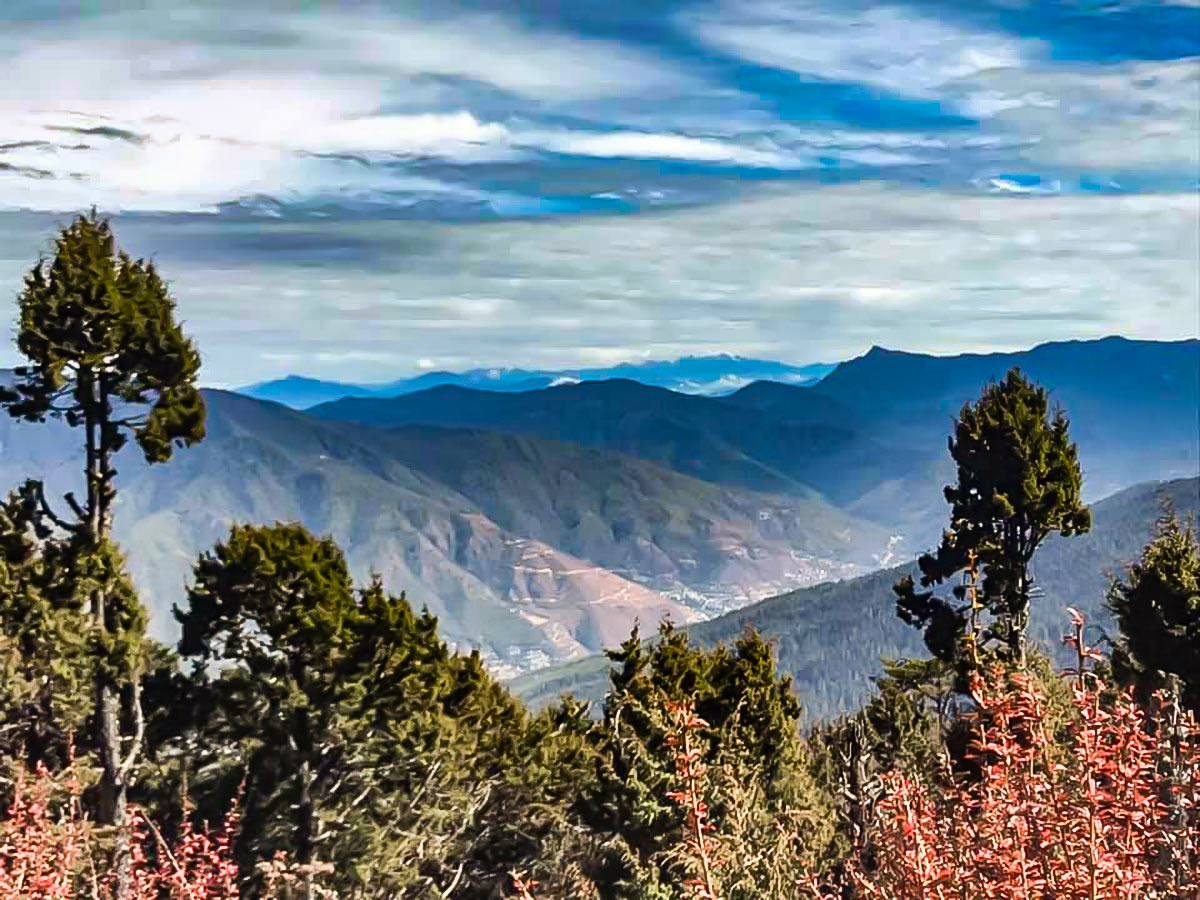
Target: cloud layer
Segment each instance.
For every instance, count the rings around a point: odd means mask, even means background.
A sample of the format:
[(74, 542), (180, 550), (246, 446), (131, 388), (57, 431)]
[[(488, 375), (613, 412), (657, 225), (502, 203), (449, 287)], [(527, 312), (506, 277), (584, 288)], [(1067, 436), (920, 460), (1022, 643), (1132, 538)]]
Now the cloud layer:
[[(378, 380), (415, 370), (516, 364), (549, 368), (726, 351), (794, 362), (847, 359), (876, 343), (923, 351), (1017, 349), (1045, 340), (1118, 334), (1168, 340), (1195, 334), (1198, 283), (1197, 197), (1191, 194), (990, 195), (903, 189), (879, 182), (820, 188), (770, 186), (737, 202), (650, 214), (498, 222), (481, 226), (401, 221), (342, 222), (335, 231), (322, 222), (236, 222), (196, 216), (165, 229), (156, 217), (127, 217), (118, 223), (119, 236), (134, 252), (154, 251), (205, 354), (208, 379), (239, 384), (289, 371)], [(0, 217), (0, 282), (14, 284), (51, 224), (43, 216)]]

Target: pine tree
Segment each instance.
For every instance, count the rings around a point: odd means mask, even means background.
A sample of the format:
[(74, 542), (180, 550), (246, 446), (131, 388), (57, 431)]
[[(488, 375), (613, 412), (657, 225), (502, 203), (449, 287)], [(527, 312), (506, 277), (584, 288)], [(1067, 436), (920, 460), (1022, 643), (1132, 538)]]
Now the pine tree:
[(757, 633), (748, 632), (730, 648), (721, 646), (706, 651), (690, 644), (687, 635), (665, 622), (652, 646), (643, 642), (635, 631), (618, 650), (607, 653), (614, 666), (602, 724), (595, 729), (596, 777), (580, 794), (574, 809), (583, 822), (607, 841), (608, 852), (594, 866), (596, 881), (613, 887), (604, 897), (674, 896), (647, 886), (671, 882), (680, 861), (674, 851), (680, 838), (684, 813), (669, 795), (678, 788), (676, 752), (671, 743), (672, 725), (664, 711), (673, 703), (686, 703), (705, 724), (694, 737), (714, 769), (713, 794), (707, 798), (713, 829), (737, 831), (745, 843), (757, 845), (771, 838), (780, 816), (804, 823), (802, 853), (809, 855), (822, 851), (832, 837), (832, 811), (808, 774), (798, 728), (801, 707), (788, 678), (777, 675), (772, 650)]
[[(963, 406), (948, 445), (958, 471), (958, 484), (944, 488), (951, 511), (950, 524), (935, 554), (923, 554), (918, 561), (923, 588), (941, 585), (976, 562), (985, 570), (978, 597), (979, 610), (992, 618), (978, 633), (980, 648), (995, 646), (1001, 657), (1024, 666), (1032, 586), (1029, 564), (1037, 549), (1050, 534), (1077, 535), (1090, 530), (1091, 515), (1080, 499), (1082, 479), (1076, 446), (1069, 438), (1069, 421), (1060, 408), (1050, 413), (1047, 389), (1033, 384), (1014, 367), (1003, 381), (985, 386), (978, 401)], [(912, 576), (906, 576), (895, 585), (898, 616), (924, 631), (926, 644), (935, 657), (946, 662), (963, 663), (964, 639), (974, 635), (971, 604), (964, 602), (965, 586), (955, 586), (952, 599), (916, 589)]]
[(69, 586), (63, 585), (62, 545), (50, 541), (31, 486), (27, 485), (0, 504), (0, 756), (11, 761), (22, 757), (30, 769), (42, 765), (54, 770), (65, 765), (87, 722), (92, 660), (87, 652), (85, 620)]
[[(377, 578), (356, 589), (339, 547), (293, 523), (262, 527), (239, 526), (198, 561), (186, 609), (175, 610), (182, 627), (180, 653), (193, 667), (191, 677), (177, 682), (175, 706), (188, 711), (163, 740), (192, 759), (193, 786), (205, 816), (218, 816), (241, 790), (244, 811), (237, 852), (251, 888), (256, 864), (282, 851), (305, 873), (330, 870), (325, 883), (352, 897), (395, 896), (424, 884), (437, 895), (452, 883), (467, 891), (475, 880), (500, 873), (495, 857), (521, 859), (522, 850), (505, 850), (504, 828), (491, 811), (517, 759), (532, 760), (523, 709), (487, 674), (478, 655), (453, 655), (438, 636), (436, 618), (387, 593)], [(304, 896), (316, 890), (309, 878)]]
[(1191, 525), (1185, 526), (1168, 506), (1157, 524), (1156, 535), (1122, 579), (1114, 580), (1108, 595), (1108, 604), (1119, 625), (1121, 637), (1111, 660), (1119, 680), (1136, 685), (1144, 696), (1164, 686), (1170, 677), (1178, 678), (1184, 705), (1200, 713), (1200, 541)]
[[(168, 461), (176, 445), (189, 445), (204, 437), (205, 407), (194, 382), (200, 362), (198, 353), (174, 319), (174, 302), (153, 264), (117, 251), (111, 227), (93, 213), (78, 217), (58, 234), (53, 259), (39, 260), (26, 277), (20, 303), (17, 348), (29, 363), (18, 368), (15, 388), (0, 388), (0, 402), (12, 416), (36, 423), (59, 418), (84, 432), (86, 495), (81, 504), (71, 492), (64, 497), (74, 517), (61, 517), (49, 507), (42, 482), (30, 481), (29, 488), (45, 518), (66, 533), (67, 565), (90, 616), (94, 684), (93, 739), (100, 759), (101, 776), (97, 817), (103, 825), (124, 825), (129, 776), (140, 753), (143, 723), (140, 695), (141, 656), (144, 645), (145, 613), (125, 574), (121, 554), (111, 540), (112, 509), (116, 491), (114, 457), (132, 436), (150, 464)], [(117, 867), (123, 873), (127, 867), (118, 838)]]
[[(204, 708), (208, 745), (230, 757), (246, 752), (244, 812), (240, 839), (242, 852), (260, 860), (272, 857), (264, 848), (287, 850), (298, 865), (311, 866), (318, 861), (318, 844), (325, 837), (321, 796), (330, 775), (327, 754), (338, 750), (333, 725), (344, 690), (342, 674), (350, 655), (356, 605), (351, 581), (341, 551), (329, 540), (316, 539), (298, 524), (267, 527), (234, 526), (228, 539), (198, 560), (186, 611), (175, 610), (182, 627), (180, 654), (194, 662)], [(215, 663), (219, 670), (210, 678), (207, 672)]]

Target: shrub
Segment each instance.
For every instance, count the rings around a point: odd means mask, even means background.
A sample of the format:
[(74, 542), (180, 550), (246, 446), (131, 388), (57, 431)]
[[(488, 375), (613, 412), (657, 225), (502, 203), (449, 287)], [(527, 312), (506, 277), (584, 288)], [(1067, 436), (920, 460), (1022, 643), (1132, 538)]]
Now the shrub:
[[(12, 800), (0, 828), (0, 900), (111, 900), (116, 891), (116, 879), (105, 864), (104, 843), (113, 836), (87, 819), (81, 805), (82, 782), (73, 767), (57, 779), (42, 765), (31, 771), (21, 770), (14, 779)], [(130, 807), (125, 827), (131, 861), (125, 895), (138, 900), (233, 900), (238, 897), (237, 870), (229, 840), (236, 828), (236, 819), (231, 814), (218, 834), (196, 828), (186, 820), (179, 839), (169, 847), (158, 830), (137, 808)]]
[(1174, 700), (1158, 695), (1152, 708), (1140, 706), (1129, 691), (1116, 696), (1086, 665), (1099, 656), (1082, 642), (1083, 618), (1076, 615), (1068, 642), (1077, 648), (1080, 665), (1074, 672), (1073, 701), (1077, 716), (1067, 727), (1065, 753), (1056, 756), (1046, 722), (1045, 696), (1031, 677), (995, 670), (972, 678), (970, 691), (977, 708), (966, 717), (974, 732), (968, 756), (977, 764), (973, 773), (949, 775), (937, 781), (888, 773), (865, 850), (849, 863), (849, 874), (856, 896), (884, 900), (916, 900), (920, 898), (1010, 898), (1024, 900), (1095, 900), (1102, 897), (1150, 900), (1199, 896), (1194, 878), (1200, 863), (1197, 781), (1200, 776), (1200, 730), (1194, 717), (1181, 711)]

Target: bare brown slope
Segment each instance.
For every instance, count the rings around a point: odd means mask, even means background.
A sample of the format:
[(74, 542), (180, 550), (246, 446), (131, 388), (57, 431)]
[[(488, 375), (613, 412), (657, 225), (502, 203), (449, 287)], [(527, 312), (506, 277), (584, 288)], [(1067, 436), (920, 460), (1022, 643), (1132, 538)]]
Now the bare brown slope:
[[(686, 622), (695, 615), (657, 592), (549, 545), (500, 527), (467, 498), (397, 460), (374, 431), (318, 422), (282, 407), (218, 392), (209, 392), (209, 437), (198, 446), (181, 452), (167, 465), (147, 467), (131, 447), (118, 458), (120, 492), (116, 512), (116, 535), (127, 550), (133, 574), (151, 609), (154, 630), (163, 637), (172, 633), (170, 607), (183, 599), (183, 586), (198, 553), (226, 535), (231, 522), (299, 521), (318, 533), (330, 535), (345, 548), (352, 568), (360, 578), (377, 571), (389, 586), (438, 615), (444, 636), (458, 646), (481, 648), (502, 670), (570, 659), (601, 647), (636, 621), (657, 622), (665, 614)], [(1, 417), (0, 422), (0, 488), (7, 489), (26, 477), (46, 478), (55, 496), (75, 485), (80, 462), (74, 439), (60, 423), (32, 427)]]

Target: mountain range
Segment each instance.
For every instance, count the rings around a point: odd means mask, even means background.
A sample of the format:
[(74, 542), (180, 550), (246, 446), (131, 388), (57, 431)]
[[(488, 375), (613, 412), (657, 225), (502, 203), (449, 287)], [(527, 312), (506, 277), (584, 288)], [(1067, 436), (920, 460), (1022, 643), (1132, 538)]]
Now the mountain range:
[(626, 380), (576, 384), (508, 395), (445, 386), (397, 398), (347, 398), (310, 409), (319, 418), (392, 427), (415, 424), (490, 430), (580, 443), (648, 460), (711, 483), (783, 495), (815, 491), (847, 512), (884, 527), (904, 541), (898, 548), (912, 553), (937, 541), (945, 517), (940, 488), (954, 475), (946, 444), (954, 416), (991, 379), (1000, 379), (1012, 365), (1051, 388), (1051, 400), (1066, 409), (1080, 450), (1087, 498), (1096, 499), (1148, 478), (1188, 477), (1200, 469), (1200, 341), (1158, 342), (1111, 339), (1052, 343), (1019, 353), (939, 357), (877, 348), (841, 365), (815, 385), (800, 387), (760, 381), (722, 398), (688, 396)]
[[(340, 542), (357, 577), (379, 572), (387, 584), (438, 615), (446, 638), (459, 647), (479, 647), (501, 673), (585, 655), (622, 638), (635, 618), (653, 622), (667, 614), (686, 622), (801, 585), (873, 568), (888, 542), (883, 530), (855, 519), (816, 495), (777, 497), (702, 482), (669, 469), (622, 455), (548, 440), (426, 427), (389, 430), (325, 421), (273, 404), (225, 392), (206, 391), (209, 437), (162, 466), (146, 466), (132, 446), (119, 454), (115, 534), (128, 551), (132, 574), (150, 605), (156, 634), (171, 635), (170, 606), (179, 602), (195, 555), (225, 535), (231, 522), (297, 521)], [(0, 488), (7, 489), (29, 476), (46, 479), (52, 497), (78, 486), (81, 457), (76, 438), (62, 423), (31, 425), (0, 417)]]
[(831, 364), (791, 365), (774, 361), (750, 359), (728, 354), (686, 358), (671, 361), (649, 361), (602, 367), (548, 371), (516, 368), (476, 368), (464, 372), (434, 371), (386, 383), (370, 384), (320, 380), (296, 375), (237, 388), (237, 393), (301, 409), (347, 397), (390, 398), (447, 385), (499, 392), (521, 392), (565, 384), (622, 378), (683, 393), (713, 396), (727, 394), (756, 381), (772, 381), (790, 384), (812, 384), (836, 367)]
[[(874, 349), (807, 387), (760, 381), (725, 397), (690, 395), (622, 378), (504, 393), (445, 385), (402, 396), (347, 398), (303, 411), (234, 393), (206, 390), (209, 437), (163, 466), (147, 467), (130, 447), (119, 458), (116, 535), (127, 549), (133, 576), (151, 606), (153, 630), (167, 638), (195, 556), (225, 535), (231, 522), (299, 521), (341, 543), (358, 578), (379, 571), (388, 585), (439, 616), (444, 636), (457, 647), (478, 647), (498, 673), (508, 675), (585, 657), (626, 637), (634, 620), (649, 628), (664, 615), (692, 623), (808, 586), (859, 576), (910, 559), (935, 541), (947, 514), (940, 490), (953, 474), (945, 443), (955, 412), (1014, 363), (1050, 386), (1073, 420), (1090, 500), (1148, 479), (1192, 477), (1200, 470), (1200, 341), (1158, 343), (1108, 340), (1045, 345), (1020, 354), (936, 357)], [(54, 497), (79, 485), (79, 439), (61, 423), (31, 425), (0, 416), (0, 490), (29, 477), (45, 478)]]

